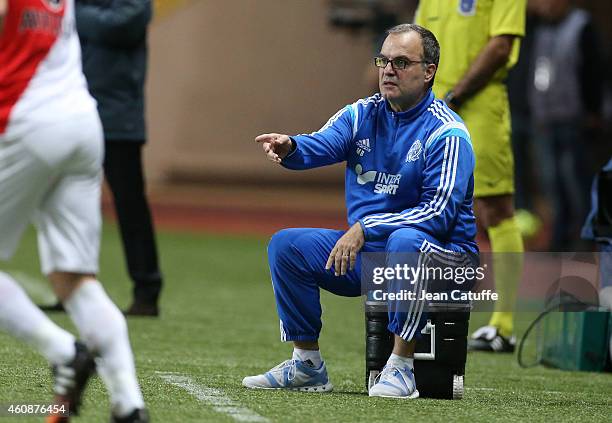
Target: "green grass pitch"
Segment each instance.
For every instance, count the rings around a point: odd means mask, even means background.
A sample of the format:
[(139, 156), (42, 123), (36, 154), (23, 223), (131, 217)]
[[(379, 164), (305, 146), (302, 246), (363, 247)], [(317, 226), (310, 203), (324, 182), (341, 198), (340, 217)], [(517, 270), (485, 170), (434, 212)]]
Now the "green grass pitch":
[[(331, 395), (247, 390), (240, 385), (243, 376), (259, 373), (290, 357), (290, 345), (279, 343), (278, 324), (266, 259), (266, 238), (228, 237), (160, 232), (159, 241), (166, 284), (162, 301), (162, 315), (160, 319), (130, 318), (129, 327), (142, 389), (154, 422), (233, 422), (243, 416), (245, 408), (272, 422), (395, 422), (426, 421), (555, 421), (592, 422), (612, 421), (612, 378), (611, 374), (574, 373), (543, 368), (521, 369), (511, 355), (470, 354), (468, 358), (465, 397), (461, 402), (421, 399), (413, 401), (368, 398), (363, 385), (364, 363), (364, 345), (362, 300), (341, 298), (322, 292), (324, 326), (320, 344), (335, 390)], [(44, 361), (35, 351), (0, 333), (0, 403), (46, 403), (50, 397), (50, 373)], [(107, 223), (102, 245), (100, 278), (114, 300), (123, 308), (130, 299), (131, 284), (127, 278), (115, 226)], [(32, 297), (39, 301), (47, 299), (50, 291), (39, 274), (34, 233), (29, 231), (16, 257), (1, 267), (23, 280)], [(88, 390), (79, 422), (108, 422), (109, 407), (105, 389), (96, 378)], [(201, 391), (223, 395), (224, 407), (217, 407), (162, 379), (160, 371), (188, 377)], [(0, 423), (42, 421), (38, 418), (0, 416)], [(74, 331), (64, 314), (53, 314), (52, 319)], [(472, 329), (486, 322), (487, 316), (472, 314)], [(518, 326), (524, 328), (533, 315), (519, 315)]]

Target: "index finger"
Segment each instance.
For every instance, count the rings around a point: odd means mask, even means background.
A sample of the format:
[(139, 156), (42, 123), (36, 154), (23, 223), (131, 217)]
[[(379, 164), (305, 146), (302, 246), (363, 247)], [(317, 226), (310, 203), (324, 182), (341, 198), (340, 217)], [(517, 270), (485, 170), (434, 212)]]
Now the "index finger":
[(262, 134), (260, 135), (255, 138), (255, 142), (261, 143), (262, 142), (272, 142), (276, 140), (278, 136), (278, 134), (272, 133), (268, 134)]

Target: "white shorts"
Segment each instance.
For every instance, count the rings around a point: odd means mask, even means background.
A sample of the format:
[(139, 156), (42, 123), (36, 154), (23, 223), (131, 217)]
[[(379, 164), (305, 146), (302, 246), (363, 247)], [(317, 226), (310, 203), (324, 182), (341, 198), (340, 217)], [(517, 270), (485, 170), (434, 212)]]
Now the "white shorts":
[(29, 222), (33, 222), (37, 226), (40, 258), (42, 272), (46, 275), (54, 271), (97, 274), (101, 223), (100, 203), (103, 153), (103, 133), (98, 113), (94, 111), (64, 118), (60, 123), (34, 125), (26, 134), (13, 140), (9, 133), (0, 136), (0, 259), (8, 260), (12, 257)]

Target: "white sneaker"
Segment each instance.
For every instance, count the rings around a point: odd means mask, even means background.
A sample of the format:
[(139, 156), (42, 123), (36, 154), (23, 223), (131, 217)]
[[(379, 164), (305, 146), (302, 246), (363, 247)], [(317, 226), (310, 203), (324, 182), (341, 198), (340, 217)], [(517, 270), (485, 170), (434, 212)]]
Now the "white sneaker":
[(393, 364), (388, 363), (377, 377), (374, 385), (369, 389), (369, 397), (380, 397), (406, 399), (414, 399), (419, 397), (419, 393), (416, 387), (416, 383), (413, 369), (407, 367), (399, 367)]
[(267, 372), (259, 375), (245, 377), (242, 382), (243, 386), (254, 389), (283, 389), (310, 392), (329, 392), (333, 390), (333, 386), (329, 381), (324, 361), (317, 369), (310, 360), (303, 361), (293, 359), (284, 361)]

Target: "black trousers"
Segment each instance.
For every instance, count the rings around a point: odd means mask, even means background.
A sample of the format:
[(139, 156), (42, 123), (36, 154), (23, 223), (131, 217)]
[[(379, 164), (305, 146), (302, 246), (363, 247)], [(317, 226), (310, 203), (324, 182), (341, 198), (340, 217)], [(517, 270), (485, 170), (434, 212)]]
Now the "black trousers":
[(159, 268), (156, 241), (149, 206), (146, 197), (141, 154), (143, 143), (132, 141), (107, 141), (105, 145), (104, 173), (114, 199), (115, 208), (118, 218), (120, 231), (129, 274), (134, 284), (133, 294), (135, 302), (156, 304), (162, 287), (162, 276)]

